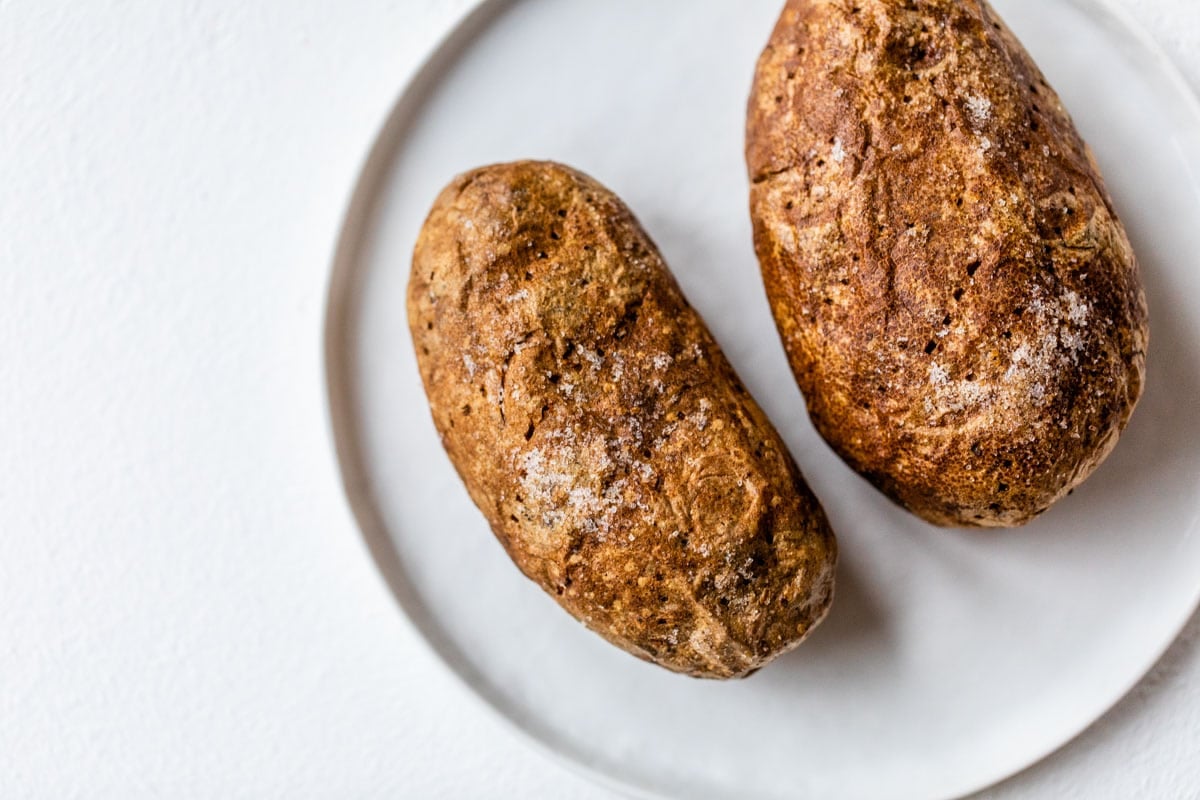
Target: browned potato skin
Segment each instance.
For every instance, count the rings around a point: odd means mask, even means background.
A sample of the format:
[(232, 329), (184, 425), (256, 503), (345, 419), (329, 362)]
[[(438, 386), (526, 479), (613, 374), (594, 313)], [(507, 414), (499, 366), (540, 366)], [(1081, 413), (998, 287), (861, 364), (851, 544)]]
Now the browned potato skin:
[(755, 244), (777, 326), (815, 426), (844, 460), (898, 503), (936, 525), (1010, 527), (1029, 521), (1088, 477), (1114, 447), (1142, 392), (1148, 334), (1146, 303), (1133, 252), (1092, 156), (1056, 95), (1022, 47), (987, 3), (970, 0), (859, 0), (840, 2), (789, 0), (759, 61), (748, 112), (747, 150)]
[(481, 168), (456, 178), (439, 196), (418, 238), (409, 286), (408, 317), (430, 408), (443, 444), (472, 498), (517, 566), (577, 618), (620, 648), (672, 670), (706, 678), (742, 677), (799, 643), (827, 612), (832, 592), (837, 547), (823, 512), (776, 432), (744, 388), (697, 313), (690, 308), (656, 248), (623, 203), (595, 180), (556, 163), (522, 162)]

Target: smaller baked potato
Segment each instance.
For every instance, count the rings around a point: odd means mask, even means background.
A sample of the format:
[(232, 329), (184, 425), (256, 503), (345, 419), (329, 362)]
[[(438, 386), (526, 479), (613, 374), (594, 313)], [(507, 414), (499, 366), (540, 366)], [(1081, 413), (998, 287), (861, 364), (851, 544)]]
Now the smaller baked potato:
[(420, 371), (440, 437), (466, 488), (515, 564), (570, 613), (621, 649), (675, 671), (712, 679), (744, 676), (800, 642), (827, 613), (833, 589), (836, 546), (824, 514), (775, 430), (747, 392), (697, 313), (689, 306), (654, 245), (622, 202), (596, 181), (567, 167), (543, 161), (488, 166), (457, 177), (438, 197), (416, 243), (408, 292), (408, 315)]

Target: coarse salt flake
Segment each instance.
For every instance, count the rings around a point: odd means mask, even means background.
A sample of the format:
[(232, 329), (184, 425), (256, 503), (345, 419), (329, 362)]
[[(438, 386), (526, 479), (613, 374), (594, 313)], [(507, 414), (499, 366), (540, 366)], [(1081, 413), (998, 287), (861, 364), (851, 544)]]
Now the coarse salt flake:
[(835, 138), (834, 141), (831, 156), (834, 161), (839, 164), (843, 163), (846, 153), (842, 142), (840, 138)]
[(977, 127), (990, 120), (992, 108), (992, 103), (988, 98), (981, 96), (967, 95), (965, 99), (966, 108)]

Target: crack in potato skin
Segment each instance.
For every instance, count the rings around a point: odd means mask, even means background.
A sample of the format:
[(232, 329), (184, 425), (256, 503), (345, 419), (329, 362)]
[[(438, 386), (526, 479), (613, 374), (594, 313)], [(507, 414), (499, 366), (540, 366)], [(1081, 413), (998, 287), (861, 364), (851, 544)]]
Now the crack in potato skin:
[(1019, 43), (987, 3), (976, 0), (789, 0), (758, 63), (748, 111), (746, 149), (755, 245), (777, 327), (816, 428), (844, 460), (899, 504), (939, 526), (1004, 527), (1025, 524), (1085, 480), (1110, 452), (1142, 393), (1148, 333), (1146, 300), (1132, 249), (1092, 156), (1058, 97)]
[(459, 176), (440, 194), (418, 238), (408, 290), (408, 316), (421, 375), (442, 442), (473, 500), (516, 565), (573, 615), (617, 646), (671, 670), (708, 678), (743, 677), (800, 642), (824, 616), (831, 602), (837, 546), (826, 519), (779, 436), (744, 387), (697, 313), (691, 309), (653, 243), (621, 200), (588, 176), (549, 161), (488, 166)]

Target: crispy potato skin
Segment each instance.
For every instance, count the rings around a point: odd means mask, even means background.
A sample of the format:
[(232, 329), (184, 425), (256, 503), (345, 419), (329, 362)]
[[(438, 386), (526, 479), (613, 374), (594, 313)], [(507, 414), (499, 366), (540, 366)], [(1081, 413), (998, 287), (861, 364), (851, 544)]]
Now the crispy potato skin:
[(987, 3), (976, 0), (858, 0), (842, 2), (788, 1), (758, 65), (747, 114), (747, 151), (755, 245), (776, 323), (815, 427), (842, 458), (892, 499), (932, 523), (948, 526), (1012, 527), (1029, 521), (1088, 477), (1111, 451), (1142, 393), (1148, 337), (1147, 309), (1136, 260), (1094, 159), (1057, 96), (1023, 48)]
[(832, 594), (837, 545), (823, 513), (777, 433), (745, 389), (696, 312), (690, 308), (656, 248), (623, 203), (595, 180), (559, 164), (520, 162), (481, 168), (456, 178), (437, 199), (416, 244), (408, 295), (408, 318), (434, 422), (468, 492), (517, 566), (578, 619), (620, 648), (671, 670), (708, 678), (742, 677), (799, 643), (826, 613)]

